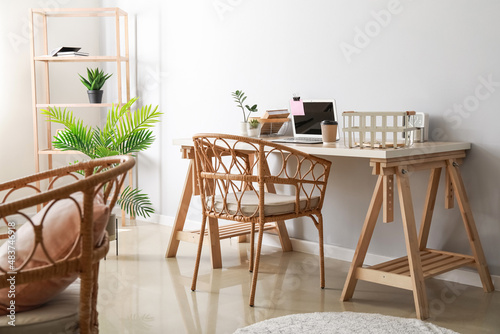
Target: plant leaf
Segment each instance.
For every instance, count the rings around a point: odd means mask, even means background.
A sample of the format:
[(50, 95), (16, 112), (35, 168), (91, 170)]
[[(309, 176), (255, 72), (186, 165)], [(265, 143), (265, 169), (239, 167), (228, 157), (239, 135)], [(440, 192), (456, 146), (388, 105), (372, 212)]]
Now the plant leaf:
[(87, 68), (87, 76), (88, 80), (83, 77), (79, 74), (80, 77), (82, 82), (87, 88), (89, 90), (100, 90), (103, 86), (106, 81), (107, 80), (113, 75), (111, 74), (105, 74), (103, 70), (99, 70), (99, 68), (93, 69), (91, 69)]
[(127, 186), (118, 198), (117, 203), (128, 214), (135, 216), (149, 217), (150, 214), (154, 213), (154, 209), (152, 208), (152, 204), (149, 198), (146, 194), (142, 193), (140, 189), (133, 189)]
[[(130, 110), (138, 98), (134, 98), (123, 105), (113, 105), (106, 116), (106, 123), (102, 129), (85, 125), (81, 119), (76, 118), (71, 110), (50, 107), (46, 110), (42, 110), (41, 114), (47, 116), (49, 122), (62, 124), (65, 128), (54, 137), (53, 147), (63, 150), (76, 150), (82, 152), (92, 159), (122, 154), (133, 154), (145, 150), (151, 146), (155, 139), (153, 132), (151, 128), (159, 121), (162, 114), (157, 107), (149, 105), (134, 111)], [(147, 195), (141, 194), (139, 190), (131, 189), (129, 197), (125, 196), (118, 204), (129, 214), (147, 216), (154, 211)]]

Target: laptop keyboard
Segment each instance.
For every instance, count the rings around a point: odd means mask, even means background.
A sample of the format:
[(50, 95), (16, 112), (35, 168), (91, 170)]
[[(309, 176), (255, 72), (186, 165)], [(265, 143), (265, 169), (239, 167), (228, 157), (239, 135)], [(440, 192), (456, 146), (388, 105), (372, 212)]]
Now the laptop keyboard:
[(322, 139), (320, 138), (306, 137), (290, 137), (286, 138), (283, 138), (278, 140), (274, 140), (272, 141), (279, 142), (300, 143), (321, 143), (322, 141)]
[(295, 141), (299, 141), (316, 142), (321, 141), (323, 140), (319, 138), (303, 137), (292, 137), (294, 138), (290, 138), (290, 140)]

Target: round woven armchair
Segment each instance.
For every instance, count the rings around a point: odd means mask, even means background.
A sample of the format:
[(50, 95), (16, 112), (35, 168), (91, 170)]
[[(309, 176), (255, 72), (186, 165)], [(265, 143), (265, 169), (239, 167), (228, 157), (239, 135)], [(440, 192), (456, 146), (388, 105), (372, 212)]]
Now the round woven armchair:
[[(217, 226), (211, 226), (210, 223), (221, 219), (250, 225), (250, 248), (249, 269), (253, 274), (249, 304), (253, 307), (264, 231), (267, 223), (302, 217), (310, 217), (318, 231), (320, 270), (320, 287), (325, 288), (323, 237), (323, 217), (321, 212), (323, 204), (331, 166), (331, 162), (286, 146), (263, 140), (224, 134), (198, 134), (193, 137), (195, 152), (195, 172), (201, 195), (202, 209), (202, 222), (191, 290), (196, 290), (197, 280), (206, 222), (209, 219), (209, 229), (217, 230)], [(255, 236), (258, 231), (257, 249), (254, 250)], [(215, 242), (213, 233), (208, 233), (211, 243)]]
[(135, 164), (134, 158), (127, 156), (113, 156), (89, 161), (51, 170), (0, 184), (0, 239), (5, 239), (0, 247), (0, 314), (4, 314), (0, 320), (0, 333), (56, 333), (61, 332), (98, 333), (98, 324), (96, 306), (97, 302), (99, 261), (105, 256), (109, 248), (109, 240), (105, 230), (111, 210), (114, 206), (127, 173)]

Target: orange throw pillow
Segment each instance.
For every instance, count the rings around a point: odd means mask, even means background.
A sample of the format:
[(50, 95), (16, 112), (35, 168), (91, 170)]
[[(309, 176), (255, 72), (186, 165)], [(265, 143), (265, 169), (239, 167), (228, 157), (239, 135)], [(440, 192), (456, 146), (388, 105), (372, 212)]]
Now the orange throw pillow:
[[(71, 196), (75, 199), (64, 199), (49, 203), (31, 219), (34, 225), (40, 225), (43, 218), (43, 241), (46, 251), (54, 262), (63, 259), (74, 249), (78, 251), (78, 245), (74, 248), (80, 233), (80, 213), (78, 206), (83, 209), (83, 193), (78, 193)], [(15, 302), (16, 312), (22, 312), (36, 308), (47, 302), (65, 289), (77, 278), (79, 274), (73, 274), (42, 281), (33, 282), (16, 286), (14, 298)], [(15, 242), (16, 261), (15, 266), (19, 267), (28, 259), (34, 247), (35, 235), (32, 225), (28, 222), (17, 230)], [(94, 222), (94, 240), (96, 245), (100, 245), (109, 217), (109, 209), (103, 201), (102, 196), (97, 195), (94, 200), (93, 208)], [(32, 257), (23, 270), (52, 264), (39, 243)], [(7, 308), (10, 304), (9, 288), (0, 289), (0, 315), (8, 314)], [(0, 267), (8, 272), (8, 241), (0, 247)]]

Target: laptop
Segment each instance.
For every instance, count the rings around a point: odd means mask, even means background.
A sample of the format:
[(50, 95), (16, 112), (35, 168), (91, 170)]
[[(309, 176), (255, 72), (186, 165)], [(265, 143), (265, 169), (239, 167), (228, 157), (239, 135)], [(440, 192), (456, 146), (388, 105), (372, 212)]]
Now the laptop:
[[(334, 99), (329, 100), (303, 100), (304, 110), (304, 115), (292, 115), (291, 119), (293, 131), (293, 137), (276, 139), (272, 142), (304, 144), (322, 144), (321, 125), (322, 120), (331, 120), (338, 121), (337, 117), (336, 104)], [(339, 140), (339, 134), (337, 130), (337, 140)]]

